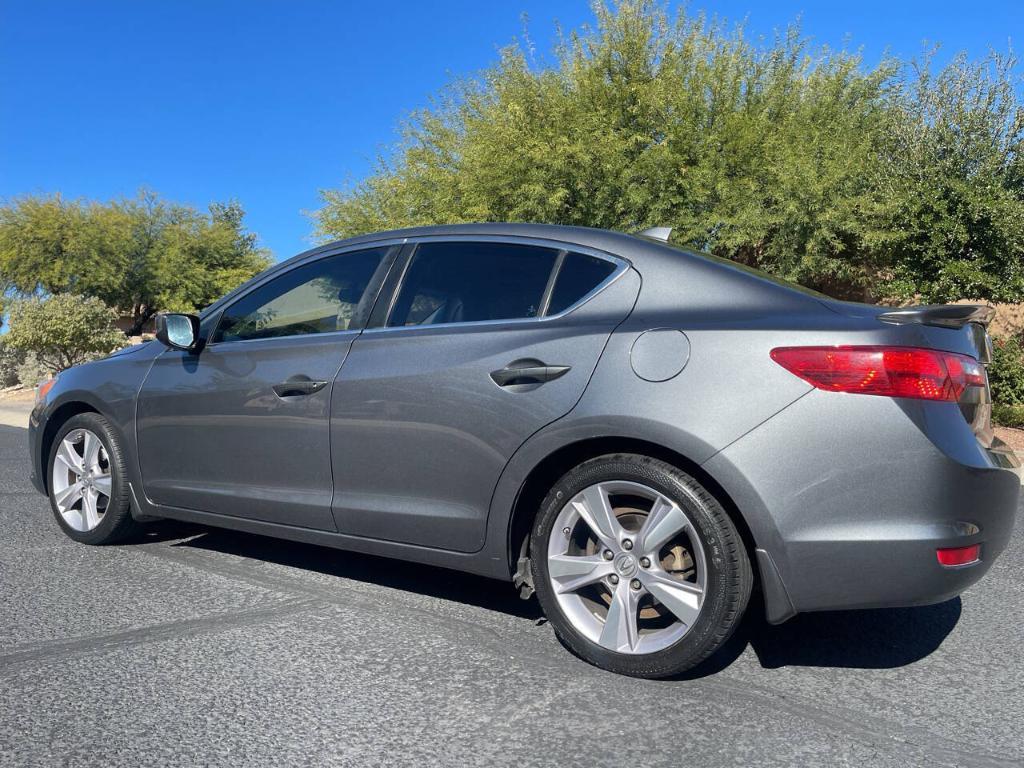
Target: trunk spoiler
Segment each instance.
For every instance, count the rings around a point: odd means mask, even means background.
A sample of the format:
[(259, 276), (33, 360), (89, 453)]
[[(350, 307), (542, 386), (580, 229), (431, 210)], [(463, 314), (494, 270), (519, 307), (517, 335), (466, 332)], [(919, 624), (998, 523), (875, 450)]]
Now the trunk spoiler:
[(988, 305), (960, 304), (946, 304), (944, 305), (934, 305), (914, 306), (888, 311), (877, 316), (879, 321), (896, 324), (918, 324), (958, 329), (970, 323), (976, 323), (986, 327), (995, 316), (995, 310)]
[(992, 361), (994, 352), (991, 339), (986, 329), (996, 313), (992, 307), (985, 305), (962, 304), (964, 305), (929, 305), (903, 308), (883, 313), (876, 317), (880, 321), (895, 324), (917, 324), (955, 329), (967, 328), (972, 337), (979, 361), (987, 367)]

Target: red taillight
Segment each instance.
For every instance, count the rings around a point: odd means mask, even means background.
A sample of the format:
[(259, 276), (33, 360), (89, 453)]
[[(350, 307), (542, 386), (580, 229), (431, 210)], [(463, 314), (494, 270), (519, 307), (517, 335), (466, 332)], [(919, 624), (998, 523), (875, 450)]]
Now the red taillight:
[(972, 386), (984, 387), (986, 382), (984, 371), (978, 361), (969, 356), (923, 348), (876, 346), (837, 346), (833, 347), (794, 347), (776, 348), (771, 351), (771, 358), (791, 372), (820, 389), (830, 391), (954, 402), (958, 401), (966, 388)]
[(957, 566), (970, 564), (976, 562), (980, 559), (980, 544), (969, 545), (969, 546), (950, 548), (940, 548), (936, 550), (937, 558), (939, 563), (944, 566)]

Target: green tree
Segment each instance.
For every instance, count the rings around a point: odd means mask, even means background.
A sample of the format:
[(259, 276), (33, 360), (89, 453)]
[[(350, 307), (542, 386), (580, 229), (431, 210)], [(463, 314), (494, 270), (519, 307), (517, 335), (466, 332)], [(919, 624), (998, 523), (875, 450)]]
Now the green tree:
[(13, 302), (10, 311), (10, 329), (3, 339), (6, 349), (32, 356), (49, 372), (55, 373), (99, 356), (105, 355), (125, 345), (125, 335), (114, 326), (116, 313), (97, 298), (64, 293), (45, 299), (34, 298)]
[(489, 220), (552, 222), (631, 230), (656, 225), (674, 226), (673, 239), (849, 298), (1014, 299), (1024, 295), (1020, 278), (1024, 220), (1021, 112), (1013, 86), (1014, 60), (995, 56), (980, 66), (959, 58), (933, 77), (927, 61), (920, 68), (889, 59), (870, 69), (856, 53), (812, 48), (796, 27), (768, 42), (750, 42), (742, 30), (682, 13), (672, 18), (662, 7), (646, 0), (624, 0), (611, 7), (595, 4), (596, 25), (563, 38), (550, 65), (538, 66), (527, 46), (514, 45), (502, 51), (499, 62), (480, 76), (459, 81), (401, 125), (401, 141), (368, 178), (346, 188), (322, 191), (323, 206), (314, 215), (317, 235), (328, 238), (409, 225)]
[(0, 288), (10, 295), (25, 296), (73, 293), (96, 297), (133, 320), (129, 333), (136, 334), (158, 310), (196, 310), (270, 265), (269, 255), (256, 246), (255, 236), (244, 229), (244, 212), (237, 203), (213, 204), (205, 214), (186, 206), (163, 201), (153, 193), (144, 192), (133, 198), (101, 203), (65, 199), (59, 195), (21, 197), (0, 208)]
[(908, 69), (893, 91), (886, 124), (884, 152), (876, 166), (879, 191), (887, 193), (880, 226), (889, 234), (879, 243), (884, 262), (892, 267), (891, 293), (902, 299), (919, 295), (931, 301), (948, 301), (964, 298), (983, 298), (998, 301), (1021, 301), (1024, 291), (1024, 109), (1017, 96), (1016, 59), (994, 53), (985, 60), (974, 64), (961, 54), (938, 72), (932, 72), (931, 55)]

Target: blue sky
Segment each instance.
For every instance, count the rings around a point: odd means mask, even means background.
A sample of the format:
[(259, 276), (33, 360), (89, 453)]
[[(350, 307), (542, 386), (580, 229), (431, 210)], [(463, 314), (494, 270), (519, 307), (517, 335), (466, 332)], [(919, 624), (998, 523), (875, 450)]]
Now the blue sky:
[[(0, 0), (0, 197), (59, 190), (67, 196), (107, 199), (147, 186), (172, 199), (204, 207), (210, 200), (238, 199), (248, 211), (248, 225), (280, 259), (308, 247), (311, 224), (302, 212), (318, 206), (317, 190), (366, 175), (376, 154), (394, 141), (397, 122), (455, 76), (469, 74), (495, 61), (497, 50), (522, 32), (525, 12), (537, 51), (550, 51), (556, 19), (567, 30), (593, 19), (588, 0), (498, 0), (370, 3), (317, 0), (179, 0), (93, 1)], [(881, 2), (861, 0), (855, 3), (732, 0), (714, 3), (691, 2), (688, 8), (747, 22), (749, 33), (768, 35), (801, 16), (804, 32), (823, 45), (862, 47), (869, 63), (875, 63), (886, 49), (905, 57), (921, 53), (923, 40), (942, 42), (945, 55), (964, 48), (974, 57), (1024, 38), (1024, 14), (1018, 2)]]

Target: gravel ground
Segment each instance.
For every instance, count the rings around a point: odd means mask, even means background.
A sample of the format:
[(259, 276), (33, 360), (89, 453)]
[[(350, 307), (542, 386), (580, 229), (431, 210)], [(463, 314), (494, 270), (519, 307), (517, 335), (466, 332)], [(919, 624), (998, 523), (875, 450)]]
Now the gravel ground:
[(927, 608), (806, 615), (775, 628), (750, 615), (740, 636), (689, 679), (655, 682), (618, 677), (585, 665), (561, 648), (533, 602), (521, 602), (505, 584), (439, 570), (251, 536), (168, 524), (159, 525), (138, 545), (93, 548), (77, 545), (59, 534), (46, 501), (29, 487), (24, 429), (0, 426), (0, 641), (0, 765), (354, 765), (407, 764), (481, 765), (725, 765), (991, 766), (1024, 764), (1024, 658), (1020, 651), (1024, 610), (1024, 535), (1019, 525), (1011, 546), (986, 579), (957, 599)]

